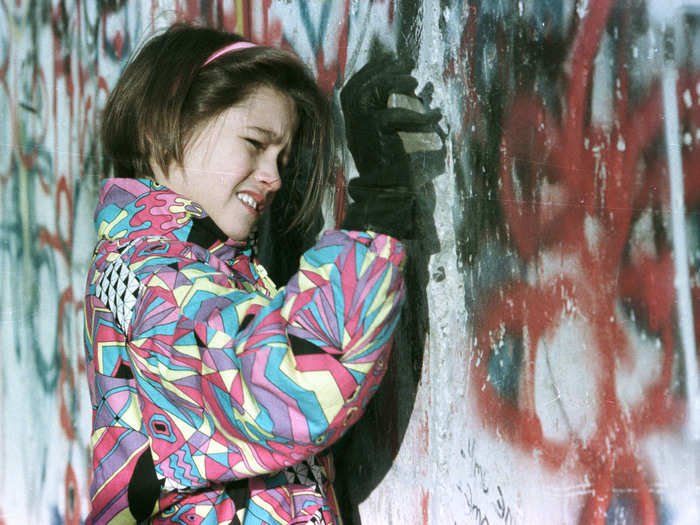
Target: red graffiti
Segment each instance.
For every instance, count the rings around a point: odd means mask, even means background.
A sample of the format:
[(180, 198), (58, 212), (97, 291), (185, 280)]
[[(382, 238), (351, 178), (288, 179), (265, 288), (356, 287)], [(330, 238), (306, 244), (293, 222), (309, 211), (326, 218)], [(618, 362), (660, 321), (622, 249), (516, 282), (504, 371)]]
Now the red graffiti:
[[(656, 524), (660, 513), (650, 487), (655, 475), (640, 451), (641, 439), (660, 429), (679, 429), (685, 418), (686, 400), (673, 384), (677, 345), (673, 259), (670, 235), (657, 226), (651, 249), (639, 250), (632, 238), (639, 221), (668, 214), (670, 203), (666, 157), (658, 152), (663, 146), (663, 112), (659, 82), (648, 87), (646, 98), (632, 97), (628, 66), (623, 55), (618, 56), (611, 119), (604, 125), (591, 119), (593, 66), (613, 5), (612, 0), (592, 0), (576, 31), (566, 65), (564, 109), (557, 117), (537, 92), (518, 92), (505, 112), (500, 150), (499, 197), (506, 237), (528, 269), (528, 276), (503, 284), (483, 300), (476, 322), (475, 354), (469, 365), (473, 388), (484, 424), (523, 450), (535, 452), (545, 466), (587, 476), (592, 489), (584, 504), (581, 523), (604, 524), (618, 489), (630, 491), (637, 523)], [(574, 317), (585, 320), (586, 349), (581, 358), (589, 367), (567, 372), (593, 384), (591, 432), (568, 430), (569, 439), (561, 439), (548, 432), (536, 399), (537, 367), (546, 360), (540, 355), (561, 325)], [(635, 340), (630, 334), (626, 310), (660, 341), (658, 368), (633, 401), (620, 400), (620, 372), (634, 367)], [(684, 143), (685, 207), (692, 210), (700, 206), (699, 154), (696, 131), (700, 116), (698, 103), (681, 105), (681, 124), (693, 141)], [(455, 61), (448, 73), (462, 79), (468, 87), (464, 130), (481, 106), (473, 77), (473, 57), (468, 58), (469, 67), (460, 69)], [(492, 375), (499, 352), (507, 352), (516, 363), (517, 373), (506, 378), (512, 382), (508, 394)], [(676, 99), (694, 98), (700, 77), (681, 73)], [(471, 10), (463, 35), (463, 47), (476, 40), (476, 12)], [(696, 334), (700, 325), (700, 287), (693, 289)], [(622, 55), (628, 30), (622, 19), (616, 47)], [(547, 359), (566, 359), (565, 348), (549, 347)]]
[(347, 200), (345, 188), (345, 175), (344, 170), (341, 166), (337, 172), (334, 190), (334, 207), (335, 227), (340, 228), (345, 215), (346, 203)]
[(325, 63), (326, 59), (322, 46), (318, 49), (316, 62), (317, 72), (317, 81), (320, 87), (327, 93), (332, 93), (334, 88), (340, 88), (344, 82), (345, 65), (347, 61), (347, 53), (349, 26), (349, 18), (350, 0), (345, 0), (342, 18), (337, 31), (337, 57), (332, 60), (327, 67)]
[(455, 141), (458, 145), (464, 142), (466, 132), (469, 128), (470, 123), (474, 123), (474, 130), (479, 142), (483, 143), (486, 139), (485, 127), (483, 126), (484, 120), (481, 115), (481, 106), (475, 80), (476, 74), (475, 62), (477, 30), (477, 11), (476, 6), (466, 6), (463, 14), (466, 18), (466, 24), (461, 36), (457, 57), (450, 59), (443, 74), (445, 81), (457, 77), (464, 89), (464, 109), (462, 123), (455, 136)]
[(66, 468), (65, 481), (65, 500), (66, 504), (64, 520), (64, 525), (78, 525), (81, 523), (80, 514), (80, 495), (77, 480), (74, 472), (69, 463)]
[(421, 501), (422, 523), (429, 524), (429, 505), (430, 493), (421, 488)]

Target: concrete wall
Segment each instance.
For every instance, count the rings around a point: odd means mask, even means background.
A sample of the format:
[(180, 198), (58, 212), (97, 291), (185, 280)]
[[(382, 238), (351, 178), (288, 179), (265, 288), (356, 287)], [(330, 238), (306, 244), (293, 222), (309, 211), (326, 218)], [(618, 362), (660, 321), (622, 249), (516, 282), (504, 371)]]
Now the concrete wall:
[(417, 60), (416, 77), (434, 86), (433, 105), (443, 108), (447, 155), (444, 173), (416, 172), (422, 213), (419, 240), (410, 242), (409, 297), (388, 378), (363, 419), (344, 443), (340, 488), (349, 523), (608, 523), (700, 523), (700, 413), (697, 356), (700, 304), (700, 9), (668, 0), (628, 1), (594, 0), (521, 2), (440, 0), (371, 1), (227, 0), (211, 1), (0, 1), (0, 422), (0, 524), (78, 524), (87, 511), (90, 409), (85, 380), (81, 316), (83, 281), (94, 238), (92, 215), (102, 163), (96, 130), (105, 99), (127, 57), (144, 36), (177, 18), (200, 21), (246, 34), (255, 41), (290, 46), (314, 68), (324, 89), (333, 94), (365, 61), (374, 41)]

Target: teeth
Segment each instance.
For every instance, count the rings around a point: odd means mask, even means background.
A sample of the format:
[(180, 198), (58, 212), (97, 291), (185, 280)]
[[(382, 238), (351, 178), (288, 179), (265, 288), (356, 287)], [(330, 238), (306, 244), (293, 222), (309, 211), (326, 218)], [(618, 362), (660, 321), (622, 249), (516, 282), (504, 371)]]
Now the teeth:
[(257, 210), (257, 204), (255, 200), (249, 195), (244, 193), (237, 193), (237, 197), (243, 202), (253, 208)]

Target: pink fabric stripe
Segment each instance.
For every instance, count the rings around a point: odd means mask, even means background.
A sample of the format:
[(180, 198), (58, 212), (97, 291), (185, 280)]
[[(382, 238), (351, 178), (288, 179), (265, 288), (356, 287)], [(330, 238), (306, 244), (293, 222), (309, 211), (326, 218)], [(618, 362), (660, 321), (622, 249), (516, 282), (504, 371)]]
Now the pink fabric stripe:
[(211, 55), (204, 63), (202, 67), (206, 66), (208, 64), (220, 56), (224, 54), (238, 50), (247, 48), (256, 47), (256, 44), (250, 42), (244, 41), (240, 41), (226, 46), (218, 50)]

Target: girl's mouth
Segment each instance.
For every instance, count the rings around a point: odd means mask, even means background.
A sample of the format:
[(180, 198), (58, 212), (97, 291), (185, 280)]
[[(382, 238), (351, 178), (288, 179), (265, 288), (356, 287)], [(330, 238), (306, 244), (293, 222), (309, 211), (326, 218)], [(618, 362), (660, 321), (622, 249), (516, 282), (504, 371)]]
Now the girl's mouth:
[(239, 200), (252, 209), (257, 212), (258, 210), (258, 202), (252, 196), (244, 192), (240, 192), (235, 195)]

